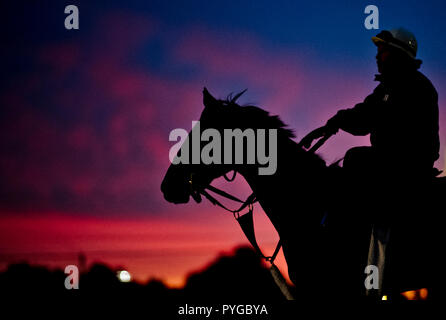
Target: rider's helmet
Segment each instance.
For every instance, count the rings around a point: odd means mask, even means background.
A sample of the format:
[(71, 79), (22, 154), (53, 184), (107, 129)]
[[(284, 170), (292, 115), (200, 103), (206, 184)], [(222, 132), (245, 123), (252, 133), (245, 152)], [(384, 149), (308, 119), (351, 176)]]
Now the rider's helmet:
[(374, 37), (372, 37), (372, 41), (377, 45), (380, 43), (385, 43), (401, 50), (407, 54), (412, 58), (415, 59), (417, 51), (417, 42), (415, 36), (409, 31), (403, 28), (396, 28), (398, 29), (393, 29), (389, 31), (388, 30), (384, 30), (379, 33)]

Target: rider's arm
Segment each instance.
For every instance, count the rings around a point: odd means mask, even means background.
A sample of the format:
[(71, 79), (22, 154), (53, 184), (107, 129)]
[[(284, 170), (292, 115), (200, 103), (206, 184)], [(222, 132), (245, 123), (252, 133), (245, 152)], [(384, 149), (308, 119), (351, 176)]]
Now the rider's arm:
[(371, 132), (374, 122), (377, 99), (379, 89), (379, 85), (373, 93), (366, 97), (364, 101), (355, 105), (353, 108), (341, 110), (337, 112), (335, 116), (328, 120), (326, 126), (335, 131), (341, 129), (354, 135), (366, 135)]

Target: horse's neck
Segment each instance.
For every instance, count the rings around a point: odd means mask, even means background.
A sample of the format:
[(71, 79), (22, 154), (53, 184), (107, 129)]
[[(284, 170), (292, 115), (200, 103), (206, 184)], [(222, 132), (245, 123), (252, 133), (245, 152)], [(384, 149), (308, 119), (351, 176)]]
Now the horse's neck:
[[(277, 230), (280, 232), (281, 227), (286, 221), (284, 217), (290, 209), (293, 203), (297, 200), (299, 185), (305, 184), (305, 181), (297, 181), (301, 177), (303, 172), (309, 170), (298, 165), (301, 161), (295, 158), (304, 155), (296, 149), (299, 148), (294, 141), (288, 139), (279, 141), (277, 171), (272, 175), (259, 175), (257, 168), (250, 168), (240, 172), (256, 195), (260, 204)], [(308, 176), (307, 172), (304, 176)]]

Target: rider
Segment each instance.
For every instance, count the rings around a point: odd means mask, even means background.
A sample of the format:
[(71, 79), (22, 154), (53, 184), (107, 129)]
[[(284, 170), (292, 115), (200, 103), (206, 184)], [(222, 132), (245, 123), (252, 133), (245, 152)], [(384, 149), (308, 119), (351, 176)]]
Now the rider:
[(378, 172), (394, 176), (399, 173), (413, 177), (431, 177), (433, 173), (433, 164), (439, 157), (438, 95), (434, 87), (428, 79), (418, 71), (421, 64), (421, 60), (416, 59), (417, 47), (417, 42), (413, 34), (402, 28), (389, 31), (383, 31), (371, 39), (377, 47), (377, 64), (379, 73), (374, 80), (381, 82), (365, 100), (352, 108), (338, 111), (336, 115), (329, 119), (321, 133), (325, 135), (335, 133), (340, 129), (355, 135), (365, 135), (370, 134), (371, 147), (356, 147), (347, 151), (344, 160), (343, 167), (350, 171), (374, 174)]
[[(380, 264), (379, 252), (385, 250), (386, 243), (390, 243), (390, 253), (384, 255), (390, 258), (390, 270), (385, 273), (391, 277), (395, 287), (403, 288), (397, 281), (406, 284), (407, 279), (412, 279), (412, 286), (417, 286), (416, 277), (409, 273), (413, 270), (422, 270), (417, 266), (407, 268), (407, 262), (414, 266), (414, 257), (413, 247), (420, 247), (416, 238), (413, 243), (407, 243), (415, 234), (419, 235), (419, 230), (416, 226), (420, 224), (419, 214), (424, 211), (422, 205), (415, 209), (419, 203), (420, 195), (427, 190), (420, 186), (438, 173), (433, 167), (434, 163), (439, 157), (439, 122), (438, 95), (430, 81), (419, 71), (421, 60), (416, 59), (417, 49), (417, 42), (413, 34), (405, 29), (400, 28), (389, 31), (383, 31), (371, 39), (377, 47), (376, 59), (379, 73), (375, 79), (379, 84), (365, 100), (352, 108), (338, 111), (319, 132), (319, 136), (329, 136), (341, 129), (354, 135), (370, 135), (371, 147), (356, 147), (347, 151), (343, 164), (349, 183), (355, 186), (349, 190), (358, 193), (348, 198), (361, 204), (365, 203), (370, 215), (373, 228), (368, 260), (368, 264), (379, 265), (381, 275), (384, 264)], [(408, 269), (407, 275), (401, 272), (404, 268)]]

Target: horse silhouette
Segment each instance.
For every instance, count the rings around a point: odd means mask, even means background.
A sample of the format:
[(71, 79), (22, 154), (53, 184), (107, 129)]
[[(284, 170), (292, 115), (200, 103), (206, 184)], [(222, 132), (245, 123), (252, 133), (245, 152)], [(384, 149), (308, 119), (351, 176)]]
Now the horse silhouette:
[[(209, 185), (213, 180), (226, 174), (232, 170), (242, 175), (251, 188), (264, 211), (279, 234), (288, 268), (288, 275), (304, 298), (323, 299), (337, 297), (350, 298), (361, 297), (364, 293), (364, 269), (366, 265), (370, 239), (371, 222), (369, 216), (361, 213), (367, 206), (361, 198), (349, 195), (341, 167), (334, 165), (328, 166), (322, 158), (313, 152), (309, 152), (293, 140), (294, 134), (279, 118), (255, 106), (240, 106), (235, 101), (242, 93), (224, 100), (215, 99), (205, 88), (203, 92), (204, 109), (200, 118), (200, 129), (214, 128), (222, 133), (224, 129), (240, 128), (242, 130), (249, 128), (277, 129), (277, 171), (271, 175), (258, 175), (258, 164), (178, 164), (170, 166), (161, 185), (161, 189), (167, 201), (178, 204), (188, 202), (191, 195), (198, 202), (197, 195), (191, 188), (189, 181), (193, 173), (194, 185), (204, 188)], [(437, 190), (445, 190), (445, 178), (437, 179)], [(431, 287), (432, 280), (427, 278), (422, 287)], [(400, 286), (395, 290), (403, 290)]]

